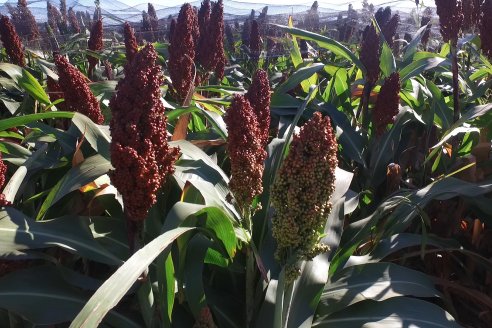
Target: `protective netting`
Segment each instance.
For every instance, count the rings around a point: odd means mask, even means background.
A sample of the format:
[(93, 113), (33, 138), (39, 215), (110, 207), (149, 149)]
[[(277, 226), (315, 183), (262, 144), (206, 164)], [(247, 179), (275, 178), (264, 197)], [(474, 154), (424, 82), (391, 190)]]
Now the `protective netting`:
[[(347, 42), (356, 40), (360, 32), (369, 22), (378, 8), (389, 6), (393, 12), (398, 12), (401, 17), (398, 33), (402, 39), (413, 33), (420, 27), (423, 15), (433, 15), (433, 9), (422, 6), (422, 1), (409, 0), (377, 1), (377, 5), (371, 5), (371, 1), (362, 0), (354, 1), (345, 1), (329, 0), (301, 3), (297, 2), (292, 5), (269, 5), (262, 3), (253, 3), (229, 0), (224, 0), (224, 19), (234, 32), (239, 34), (245, 21), (252, 18), (260, 20), (264, 23), (270, 23), (287, 24), (289, 14), (293, 16), (294, 24), (298, 27), (325, 34), (341, 41)], [(139, 40), (156, 41), (165, 41), (171, 22), (171, 18), (176, 17), (181, 5), (164, 5), (162, 1), (152, 4), (153, 9), (149, 8), (149, 3), (142, 3), (134, 6), (130, 6), (117, 0), (103, 0), (95, 2), (91, 0), (34, 0), (28, 2), (28, 7), (36, 20), (40, 34), (34, 37), (25, 33), (20, 33), (26, 47), (33, 49), (51, 50), (55, 47), (54, 42), (62, 43), (68, 41), (74, 35), (70, 21), (70, 10), (77, 19), (81, 33), (87, 32), (94, 20), (99, 16), (103, 18), (104, 30), (106, 40), (119, 38), (122, 30), (122, 24), (126, 21), (130, 22)], [(0, 14), (12, 17), (13, 13), (24, 0), (9, 0), (0, 7)], [(49, 22), (47, 8), (51, 5), (53, 10), (58, 11), (64, 21), (64, 28)], [(149, 12), (155, 9), (154, 16), (158, 18), (152, 27), (148, 27)], [(200, 1), (189, 1), (193, 6), (200, 7)], [(428, 0), (426, 4), (433, 5), (433, 1)], [(50, 32), (48, 25), (52, 27)]]

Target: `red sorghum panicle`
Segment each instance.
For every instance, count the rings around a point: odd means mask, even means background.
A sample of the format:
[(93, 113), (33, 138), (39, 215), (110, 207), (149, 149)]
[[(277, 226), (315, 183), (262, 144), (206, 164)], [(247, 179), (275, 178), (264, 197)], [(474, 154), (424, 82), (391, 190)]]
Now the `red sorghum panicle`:
[(466, 0), (462, 2), (463, 20), (463, 30), (472, 30), (476, 27), (480, 27), (481, 11), (481, 0)]
[(240, 208), (244, 210), (248, 209), (253, 199), (262, 192), (262, 178), (264, 167), (264, 161), (267, 155), (261, 144), (260, 131), (255, 113), (248, 100), (242, 95), (235, 95), (232, 100), (230, 108), (226, 112), (224, 119), (227, 126), (228, 134), (228, 142), (227, 149), (231, 163), (231, 178), (229, 186)]
[(197, 17), (193, 8), (190, 4), (186, 3), (181, 8), (174, 32), (173, 39), (179, 42), (171, 42), (169, 49), (169, 68), (172, 84), (180, 101), (184, 100), (194, 83), (195, 70), (194, 66), (195, 52), (195, 41), (199, 33), (198, 28)]
[(337, 152), (338, 146), (328, 117), (324, 117), (317, 111), (313, 117), (301, 128), (300, 133), (294, 136), (290, 146), (290, 150), (279, 171), (271, 192), (271, 199), (275, 212), (272, 222), (272, 234), (277, 242), (276, 257), (285, 268), (287, 282), (293, 282), (299, 275), (299, 269), (296, 263), (290, 262), (291, 256), (298, 260), (310, 260), (317, 255), (327, 251), (328, 247), (320, 243), (321, 236), (327, 217), (331, 210), (330, 198), (335, 189), (335, 170), (337, 166)]
[(22, 67), (26, 65), (23, 51), (23, 47), (20, 39), (8, 17), (1, 15), (0, 20), (0, 38), (2, 42), (8, 56), (11, 62), (12, 63)]
[[(47, 89), (49, 97), (52, 103), (59, 99), (64, 99), (64, 95), (63, 91), (57, 81), (56, 81), (52, 78), (48, 76), (47, 81)], [(64, 100), (63, 102), (56, 104), (57, 109), (62, 111), (66, 111), (67, 110), (66, 103)]]
[(54, 56), (56, 66), (58, 71), (59, 79), (58, 83), (64, 93), (67, 110), (80, 112), (88, 117), (97, 124), (103, 124), (104, 118), (101, 112), (99, 102), (91, 91), (87, 83), (86, 78), (79, 70), (69, 63), (67, 59), (59, 54)]
[(250, 103), (256, 116), (258, 124), (262, 148), (265, 148), (268, 143), (270, 123), (270, 88), (268, 76), (264, 70), (258, 69), (253, 77), (252, 82), (246, 95), (246, 97)]
[(150, 20), (151, 28), (153, 31), (157, 32), (158, 30), (158, 17), (155, 9), (152, 3), (148, 3), (148, 15)]
[(441, 34), (445, 42), (451, 42), (452, 44), (456, 44), (458, 39), (459, 34), (461, 30), (463, 22), (462, 1), (460, 0), (434, 0), (437, 8), (436, 10), (439, 17)]
[(491, 34), (492, 28), (492, 0), (485, 0), (482, 6), (482, 12), (483, 14), (480, 25), (480, 30), (481, 46), (483, 53), (487, 56), (492, 59), (492, 32)]
[(362, 39), (360, 54), (360, 59), (367, 71), (366, 76), (366, 80), (372, 84), (376, 83), (379, 77), (380, 69), (380, 44), (379, 37), (374, 26), (371, 24), (365, 28)]
[(209, 36), (209, 27), (211, 11), (211, 5), (210, 0), (204, 0), (201, 4), (198, 14), (199, 38), (195, 41), (196, 47), (196, 62), (200, 64), (204, 67), (206, 67), (205, 64), (206, 57), (210, 49), (207, 48), (207, 43), (208, 43), (207, 39)]
[(249, 43), (249, 47), (253, 57), (259, 57), (259, 55), (261, 51), (262, 46), (262, 42), (259, 29), (259, 26), (256, 20), (253, 20), (252, 24), (251, 25), (251, 30)]
[(74, 11), (72, 7), (70, 7), (68, 11), (68, 18), (72, 32), (73, 33), (80, 33), (80, 28), (78, 20)]
[(429, 40), (431, 31), (432, 24), (428, 24), (431, 22), (432, 17), (428, 16), (423, 16), (421, 22), (421, 27), (426, 26), (428, 26), (427, 27), (422, 35), (421, 42), (424, 47), (426, 46)]
[(176, 19), (173, 18), (171, 21), (169, 29), (169, 32), (168, 39), (170, 43), (172, 42), (172, 38), (176, 25)]
[(394, 46), (393, 45), (396, 33), (397, 30), (400, 22), (400, 18), (399, 14), (395, 14), (383, 28), (382, 26), (382, 33), (384, 37), (390, 48)]
[[(91, 29), (88, 44), (88, 49), (94, 51), (98, 51), (102, 50), (103, 46), (103, 30), (102, 19), (98, 19), (93, 25)], [(97, 58), (90, 55), (87, 56), (89, 63), (89, 74), (92, 74), (93, 70), (99, 61)]]
[[(7, 171), (7, 167), (2, 158), (1, 153), (0, 154), (0, 189), (2, 189), (4, 185), (6, 180), (5, 177)], [(2, 192), (0, 195), (0, 207), (8, 206), (12, 204), (11, 203), (5, 199), (5, 196)]]
[(390, 7), (388, 6), (384, 8), (380, 7), (376, 13), (375, 14), (375, 18), (377, 22), (381, 29), (390, 21), (392, 12)]
[(215, 71), (216, 76), (219, 81), (223, 79), (223, 71), (226, 60), (224, 50), (224, 31), (223, 8), (222, 0), (218, 0), (213, 6), (212, 12), (205, 40), (205, 47), (206, 51), (202, 59), (202, 64), (207, 71)]
[(40, 37), (40, 33), (35, 19), (32, 13), (28, 7), (26, 0), (18, 0), (18, 4), (15, 8), (7, 3), (6, 5), (11, 16), (12, 22), (18, 34), (23, 37), (28, 39), (30, 41), (38, 39)]
[(136, 54), (138, 50), (137, 41), (132, 28), (128, 22), (125, 22), (124, 27), (124, 36), (126, 55), (127, 62), (129, 63), (132, 61)]
[(228, 25), (225, 25), (225, 32), (227, 43), (228, 46), (230, 51), (234, 51), (234, 46), (235, 42), (233, 33), (232, 28), (230, 24), (226, 24)]
[(174, 172), (174, 163), (179, 153), (179, 149), (169, 147), (167, 140), (165, 109), (161, 100), (161, 86), (163, 79), (160, 66), (156, 64), (157, 54), (153, 46), (149, 44), (136, 54), (132, 65), (128, 65), (125, 77), (118, 83), (117, 92), (110, 101), (112, 116), (110, 127), (112, 137), (111, 150), (111, 161), (114, 169), (110, 174), (111, 181), (122, 195), (126, 214), (128, 219), (134, 221), (141, 221), (145, 219), (150, 208), (156, 201), (156, 193), (163, 184), (168, 176)]
[(242, 45), (249, 47), (250, 45), (251, 24), (251, 23), (249, 19), (246, 19), (243, 24), (243, 28), (241, 34)]
[(107, 60), (104, 60), (104, 71), (106, 76), (108, 80), (113, 80), (113, 71), (111, 63)]
[(372, 118), (376, 135), (380, 136), (385, 132), (387, 125), (394, 122), (394, 117), (398, 114), (400, 97), (399, 95), (400, 91), (400, 78), (399, 73), (395, 72), (385, 79), (384, 83), (381, 88), (372, 114)]
[(48, 23), (51, 28), (54, 32), (58, 31), (58, 24), (60, 20), (61, 22), (61, 15), (57, 8), (56, 7), (52, 5), (50, 1), (48, 1), (47, 4), (47, 17)]

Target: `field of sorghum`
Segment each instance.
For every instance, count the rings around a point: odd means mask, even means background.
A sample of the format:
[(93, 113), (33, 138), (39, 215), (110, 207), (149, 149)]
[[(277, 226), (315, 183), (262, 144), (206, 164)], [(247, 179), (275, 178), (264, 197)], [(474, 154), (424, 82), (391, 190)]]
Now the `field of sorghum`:
[(492, 166), (491, 150), (492, 0), (435, 0), (435, 10), (416, 0), (415, 33), (400, 39), (400, 16), (389, 8), (375, 9), (364, 1), (367, 24), (358, 23), (357, 12), (350, 7), (347, 17), (340, 16), (335, 30), (319, 26), (316, 1), (299, 28), (291, 18), (280, 25), (269, 22), (266, 10), (234, 25), (224, 21), (223, 2), (204, 0), (199, 9), (185, 3), (166, 31), (161, 30), (152, 4), (143, 16), (143, 33), (138, 33), (126, 22), (107, 40), (99, 6), (93, 17), (77, 14), (62, 1), (60, 10), (48, 2), (47, 39), (54, 52), (30, 48), (41, 34), (25, 0), (20, 0), (9, 16), (0, 16), (0, 35), (3, 46), (0, 56), (0, 327), (335, 327), (490, 327), (492, 316)]

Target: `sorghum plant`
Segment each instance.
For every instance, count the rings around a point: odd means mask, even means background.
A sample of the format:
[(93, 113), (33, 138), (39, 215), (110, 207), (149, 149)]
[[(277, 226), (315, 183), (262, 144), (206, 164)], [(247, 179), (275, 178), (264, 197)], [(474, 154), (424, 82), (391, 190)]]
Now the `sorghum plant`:
[(18, 34), (26, 38), (30, 41), (35, 40), (39, 38), (40, 34), (36, 21), (32, 13), (28, 7), (26, 0), (18, 0), (17, 7), (13, 7), (8, 4), (7, 3), (7, 7), (12, 18), (12, 22)]
[(56, 66), (58, 71), (59, 79), (58, 83), (64, 95), (67, 110), (79, 112), (89, 117), (93, 121), (98, 124), (103, 124), (104, 118), (101, 112), (99, 103), (97, 99), (91, 91), (87, 83), (86, 77), (75, 67), (69, 63), (67, 59), (59, 54), (54, 56)]
[(22, 44), (20, 39), (8, 17), (1, 15), (0, 20), (0, 38), (2, 42), (8, 56), (11, 62), (12, 63), (22, 67), (26, 65)]
[(128, 22), (125, 22), (124, 27), (124, 38), (126, 54), (126, 58), (128, 63), (132, 62), (132, 61), (136, 54), (138, 50), (137, 41), (132, 28)]
[(205, 57), (210, 50), (207, 48), (207, 44), (208, 30), (210, 21), (211, 9), (211, 5), (210, 0), (204, 0), (201, 4), (200, 8), (198, 12), (198, 17), (197, 15), (199, 30), (199, 37), (196, 43), (196, 62), (205, 67)]
[(110, 122), (110, 129), (112, 137), (111, 150), (111, 161), (114, 169), (110, 174), (111, 181), (122, 195), (125, 213), (127, 221), (142, 222), (146, 217), (149, 209), (156, 201), (156, 194), (167, 178), (174, 170), (173, 165), (179, 153), (178, 149), (169, 147), (167, 140), (165, 109), (161, 101), (161, 86), (163, 79), (160, 66), (156, 64), (157, 54), (153, 46), (149, 44), (136, 54), (131, 66), (127, 65), (125, 78), (118, 83), (117, 92), (110, 100), (110, 106), (112, 113), (112, 118)]
[(169, 70), (173, 85), (179, 101), (184, 101), (194, 84), (195, 69), (194, 65), (195, 53), (195, 41), (199, 34), (197, 18), (195, 12), (190, 4), (186, 3), (181, 8), (172, 39), (179, 42), (172, 42), (169, 48)]
[(451, 46), (451, 59), (452, 63), (453, 85), (454, 114), (453, 117), (454, 121), (458, 120), (460, 116), (459, 95), (459, 84), (457, 51), (456, 47), (459, 34), (463, 26), (463, 20), (464, 18), (462, 8), (462, 0), (435, 0), (437, 13), (439, 16), (441, 33), (445, 42), (449, 42)]
[(337, 155), (338, 146), (328, 117), (324, 117), (318, 112), (303, 126), (298, 134), (294, 136), (290, 146), (290, 150), (279, 171), (271, 192), (272, 204), (276, 212), (272, 220), (272, 233), (277, 243), (275, 255), (278, 261), (284, 266), (286, 279), (289, 284), (296, 280), (300, 273), (298, 261), (303, 260), (310, 260), (319, 254), (328, 251), (328, 247), (320, 243), (321, 236), (327, 216), (331, 210), (330, 199), (335, 187), (335, 170), (338, 164)]
[[(231, 177), (229, 186), (246, 220), (249, 221), (250, 212), (251, 201), (263, 191), (262, 178), (266, 156), (266, 152), (263, 148), (262, 143), (262, 136), (256, 115), (249, 101), (243, 95), (235, 95), (228, 110), (225, 115), (224, 120), (227, 125), (229, 135), (228, 140), (227, 150), (229, 154), (231, 163)], [(245, 223), (249, 226), (249, 222)]]
[[(102, 19), (98, 19), (93, 25), (91, 29), (88, 44), (88, 49), (94, 51), (98, 51), (102, 50), (103, 46), (103, 30)], [(88, 55), (87, 58), (89, 62), (89, 67), (88, 71), (90, 76), (92, 76), (94, 68), (98, 64), (99, 60), (95, 57)]]
[(394, 14), (389, 21), (384, 27), (381, 27), (381, 31), (384, 37), (390, 48), (394, 46), (393, 45), (396, 33), (397, 30), (400, 22), (400, 15), (398, 14)]
[(213, 6), (212, 12), (206, 35), (205, 43), (207, 51), (202, 59), (202, 64), (207, 71), (215, 71), (216, 76), (218, 81), (222, 80), (224, 73), (224, 69), (226, 61), (224, 50), (224, 31), (223, 8), (222, 0), (218, 0)]
[(68, 18), (70, 25), (70, 27), (73, 33), (80, 33), (80, 26), (77, 18), (75, 12), (71, 6), (68, 11)]
[[(2, 189), (5, 183), (5, 176), (7, 171), (7, 167), (2, 158), (1, 153), (0, 154), (0, 189)], [(6, 200), (5, 195), (6, 194), (0, 193), (0, 207), (8, 206), (12, 204), (10, 202)]]
[(388, 124), (394, 123), (394, 117), (398, 114), (400, 97), (399, 95), (400, 91), (400, 78), (399, 73), (395, 72), (385, 79), (384, 83), (381, 87), (372, 115), (373, 126), (378, 136), (382, 135), (385, 131)]
[(492, 58), (492, 33), (490, 33), (492, 26), (492, 0), (485, 0), (482, 5), (482, 12), (483, 14), (480, 25), (480, 29), (481, 47), (484, 54), (490, 58)]
[(246, 97), (251, 105), (256, 116), (258, 124), (262, 148), (266, 147), (268, 143), (270, 123), (271, 120), (270, 115), (270, 88), (268, 75), (263, 69), (258, 69), (253, 76), (252, 82), (247, 92)]
[(262, 41), (260, 33), (259, 28), (258, 22), (254, 19), (251, 25), (251, 30), (249, 44), (249, 48), (252, 56), (254, 60), (258, 60), (261, 51), (262, 45)]

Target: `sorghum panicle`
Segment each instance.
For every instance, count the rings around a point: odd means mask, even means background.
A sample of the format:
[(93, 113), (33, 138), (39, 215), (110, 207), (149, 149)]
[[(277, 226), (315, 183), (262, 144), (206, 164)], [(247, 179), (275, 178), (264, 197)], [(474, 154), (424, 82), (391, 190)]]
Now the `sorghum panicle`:
[(255, 113), (248, 100), (242, 95), (235, 95), (232, 100), (231, 104), (224, 117), (228, 132), (228, 140), (227, 149), (231, 163), (231, 178), (229, 184), (230, 189), (239, 205), (243, 209), (249, 207), (253, 199), (262, 192), (262, 178), (264, 167), (264, 161), (267, 155), (262, 146), (260, 137), (261, 133)]
[[(93, 25), (91, 29), (88, 44), (88, 49), (94, 51), (98, 51), (102, 50), (103, 46), (103, 30), (102, 19), (98, 19)], [(89, 71), (92, 75), (93, 70), (99, 61), (97, 58), (90, 55), (87, 56), (89, 63)]]
[(196, 61), (204, 67), (205, 67), (205, 62), (207, 53), (211, 50), (207, 48), (207, 40), (209, 29), (210, 18), (211, 12), (211, 5), (210, 0), (204, 0), (201, 4), (197, 17), (199, 29), (199, 37), (196, 43)]
[(172, 38), (176, 25), (176, 19), (173, 18), (171, 21), (169, 29), (169, 33), (168, 38), (169, 42), (172, 43)]
[(68, 11), (68, 18), (72, 32), (75, 33), (80, 33), (80, 28), (78, 20), (74, 11), (72, 7), (70, 7)]
[(205, 53), (202, 49), (204, 56), (202, 59), (202, 64), (207, 71), (215, 71), (216, 76), (219, 81), (222, 80), (224, 72), (224, 68), (226, 61), (224, 49), (224, 31), (223, 8), (222, 0), (218, 0), (213, 6), (212, 12), (208, 26), (205, 42)]
[(0, 38), (2, 42), (8, 56), (11, 62), (16, 65), (23, 67), (26, 65), (25, 59), (23, 51), (23, 46), (19, 37), (16, 32), (14, 27), (7, 16), (1, 15), (0, 20)]
[(388, 6), (384, 8), (380, 7), (376, 13), (375, 14), (375, 18), (377, 22), (381, 29), (390, 21), (392, 12), (390, 7)]
[(268, 143), (270, 123), (271, 119), (270, 114), (270, 99), (271, 101), (269, 79), (267, 74), (263, 69), (258, 69), (253, 76), (252, 82), (246, 95), (246, 97), (252, 107), (257, 119), (259, 130), (262, 148), (266, 147)]
[(87, 83), (86, 77), (76, 68), (68, 62), (66, 58), (60, 55), (55, 55), (54, 58), (58, 73), (59, 79), (58, 83), (64, 94), (67, 110), (80, 112), (88, 117), (97, 124), (102, 124), (104, 120), (98, 100), (91, 91)]
[[(327, 251), (328, 247), (320, 243), (321, 234), (331, 208), (330, 198), (335, 189), (335, 171), (338, 163), (337, 158), (337, 152), (338, 146), (328, 117), (324, 117), (317, 111), (312, 118), (301, 128), (299, 134), (295, 135), (290, 146), (290, 150), (281, 167), (271, 192), (271, 199), (275, 212), (272, 222), (272, 233), (277, 243), (275, 257), (285, 266), (293, 255), (299, 260), (310, 260), (317, 255)], [(295, 263), (285, 267), (288, 283), (293, 281), (299, 276), (299, 269)]]
[(463, 22), (463, 30), (472, 30), (476, 27), (480, 26), (481, 12), (480, 4), (481, 6), (481, 0), (462, 0)]
[(243, 24), (243, 27), (241, 35), (242, 45), (249, 47), (250, 45), (251, 26), (251, 23), (249, 19), (246, 19)]
[(439, 17), (441, 34), (445, 42), (450, 42), (455, 45), (457, 42), (459, 34), (462, 28), (464, 18), (462, 8), (462, 0), (434, 0), (437, 8), (436, 10)]
[(258, 57), (261, 51), (262, 45), (262, 40), (260, 34), (258, 22), (254, 19), (251, 25), (250, 41), (249, 46), (251, 52), (254, 57)]
[(422, 45), (426, 46), (429, 40), (431, 31), (432, 24), (428, 24), (431, 22), (431, 17), (427, 16), (423, 16), (421, 22), (421, 27), (428, 25), (427, 26), (429, 27), (427, 27), (422, 35), (421, 41)]
[[(52, 103), (59, 99), (64, 99), (64, 93), (59, 84), (59, 83), (49, 76), (48, 75), (47, 82), (47, 89), (49, 97)], [(66, 111), (67, 109), (66, 103), (64, 100), (63, 102), (56, 104), (57, 109), (62, 111)]]
[(492, 0), (485, 0), (482, 6), (482, 12), (483, 14), (480, 25), (480, 30), (481, 46), (483, 53), (487, 56), (492, 59), (492, 32), (491, 34), (492, 28)]
[(399, 95), (400, 91), (400, 78), (399, 73), (395, 72), (385, 79), (384, 83), (381, 87), (372, 115), (373, 124), (377, 135), (380, 136), (385, 132), (387, 125), (394, 122), (394, 117), (398, 114), (400, 97)]
[(104, 71), (106, 76), (108, 80), (113, 80), (113, 71), (111, 63), (107, 60), (104, 60)]
[(228, 46), (230, 51), (234, 51), (234, 46), (235, 42), (233, 33), (232, 28), (230, 24), (227, 24), (225, 27), (225, 32), (227, 43)]
[(367, 71), (366, 78), (367, 82), (374, 84), (378, 80), (380, 71), (380, 44), (379, 37), (374, 26), (371, 24), (365, 27), (365, 29), (363, 33), (360, 54), (360, 59)]
[(48, 23), (51, 28), (54, 32), (58, 31), (58, 23), (61, 19), (61, 15), (57, 8), (56, 7), (52, 5), (50, 1), (48, 1), (47, 4), (47, 17)]
[(390, 48), (393, 46), (394, 41), (396, 33), (397, 30), (400, 22), (400, 18), (399, 14), (394, 14), (387, 24), (382, 28), (382, 33), (384, 37)]
[(127, 63), (131, 62), (135, 56), (138, 50), (137, 42), (133, 29), (128, 22), (125, 22), (124, 27), (124, 36), (126, 55)]
[(194, 69), (195, 49), (195, 41), (199, 33), (197, 19), (195, 12), (190, 4), (186, 3), (181, 8), (172, 39), (179, 42), (171, 42), (169, 49), (169, 70), (173, 86), (176, 91), (178, 99), (183, 102), (194, 83), (195, 67)]
[[(7, 171), (7, 167), (2, 158), (1, 153), (0, 154), (0, 189), (2, 189), (4, 185), (6, 180), (5, 177)], [(0, 207), (8, 206), (11, 205), (11, 202), (10, 202), (5, 199), (5, 196), (2, 192), (0, 195)]]
[(110, 128), (112, 138), (111, 149), (111, 160), (114, 170), (110, 172), (110, 177), (113, 184), (122, 195), (126, 214), (128, 219), (134, 221), (141, 221), (145, 219), (150, 208), (156, 201), (156, 193), (163, 184), (168, 176), (174, 172), (174, 163), (179, 153), (179, 149), (168, 147), (167, 138), (165, 109), (161, 100), (161, 86), (163, 79), (160, 66), (156, 64), (157, 54), (152, 44), (148, 44), (140, 51), (136, 55), (131, 65), (128, 66), (124, 79), (120, 80), (117, 87), (117, 93), (110, 99), (110, 106), (112, 113)]
[(158, 31), (158, 17), (155, 9), (152, 3), (148, 3), (148, 13), (152, 30), (156, 32)]
[(7, 3), (6, 5), (11, 16), (12, 22), (18, 34), (23, 37), (28, 39), (30, 41), (36, 40), (40, 37), (40, 33), (35, 19), (32, 13), (28, 7), (26, 0), (19, 0), (16, 7), (11, 6)]

